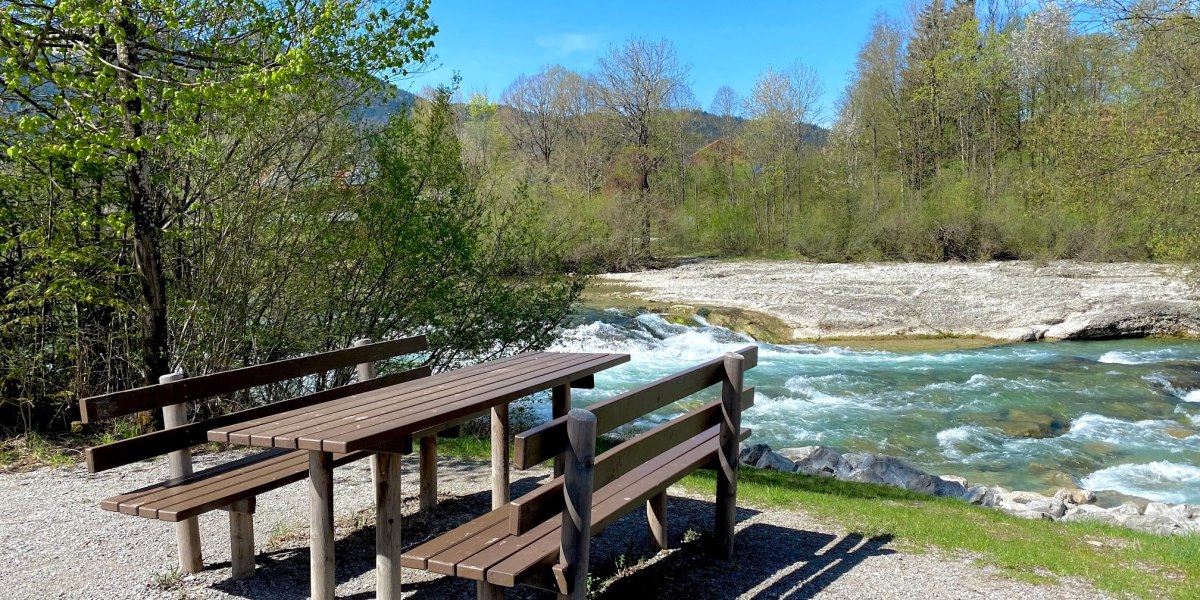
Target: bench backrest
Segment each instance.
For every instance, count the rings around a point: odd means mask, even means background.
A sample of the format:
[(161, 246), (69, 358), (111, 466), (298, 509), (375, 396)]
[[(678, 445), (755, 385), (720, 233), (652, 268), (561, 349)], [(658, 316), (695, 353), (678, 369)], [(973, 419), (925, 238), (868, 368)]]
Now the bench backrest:
[[(90, 423), (143, 411), (167, 407), (342, 368), (366, 364), (371, 365), (376, 361), (427, 350), (428, 343), (424, 335), (375, 343), (189, 378), (81, 399), (80, 406), (83, 423)], [(207, 430), (213, 427), (265, 416), (376, 389), (430, 375), (430, 366), (422, 367), (369, 379), (330, 389), (193, 423), (86, 449), (85, 454), (90, 472), (97, 472), (205, 443)]]
[[(595, 416), (596, 436), (611, 431), (646, 414), (723, 382), (728, 378), (724, 358), (717, 358), (584, 408)], [(599, 489), (652, 458), (720, 424), (723, 417), (721, 400), (716, 400), (690, 411), (629, 440), (597, 456), (592, 474), (592, 486)], [(568, 449), (567, 417), (563, 416), (517, 435), (515, 439), (515, 467), (526, 469), (554, 457)], [(563, 510), (563, 495), (559, 486), (545, 486), (510, 503), (509, 527), (512, 534), (519, 535)], [(743, 371), (757, 366), (757, 346), (751, 346), (737, 351), (743, 358)], [(753, 406), (754, 388), (744, 388), (741, 392), (741, 411)]]
[[(596, 435), (602, 435), (654, 411), (692, 395), (724, 381), (726, 377), (724, 359), (720, 357), (671, 375), (648, 384), (586, 407), (596, 418)], [(527, 469), (565, 452), (567, 448), (566, 417), (562, 416), (515, 436), (514, 466), (519, 469)], [(757, 366), (758, 346), (749, 346), (734, 352), (743, 356), (745, 371)]]

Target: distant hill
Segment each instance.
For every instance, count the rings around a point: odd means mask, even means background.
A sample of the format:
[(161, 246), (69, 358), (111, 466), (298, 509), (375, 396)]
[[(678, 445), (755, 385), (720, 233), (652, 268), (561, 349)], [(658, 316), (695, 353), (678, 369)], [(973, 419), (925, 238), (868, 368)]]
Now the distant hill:
[[(355, 112), (355, 117), (370, 123), (385, 123), (391, 114), (407, 109), (415, 103), (418, 97), (414, 94), (388, 84), (388, 91), (377, 94), (361, 108)], [(691, 123), (696, 132), (704, 141), (701, 146), (722, 137), (722, 117), (702, 110), (689, 110)], [(830, 130), (814, 124), (806, 124), (806, 141), (819, 147), (825, 145)], [(468, 110), (464, 104), (457, 107), (461, 117), (465, 118)], [(507, 105), (500, 105), (498, 109), (502, 112), (517, 110)], [(740, 126), (748, 121), (744, 118), (734, 117)]]
[[(689, 111), (696, 131), (706, 140), (710, 142), (722, 137), (723, 133), (722, 123), (723, 117), (705, 111), (693, 109)], [(829, 130), (814, 124), (804, 124), (807, 130), (805, 134), (805, 141), (819, 147), (824, 145), (828, 139)], [(733, 117), (739, 126), (744, 125), (748, 120), (741, 117)]]
[(414, 105), (418, 97), (414, 94), (390, 84), (385, 84), (385, 90), (375, 94), (368, 98), (364, 104), (353, 112), (353, 118), (374, 124), (381, 124), (386, 122), (390, 115), (405, 110)]

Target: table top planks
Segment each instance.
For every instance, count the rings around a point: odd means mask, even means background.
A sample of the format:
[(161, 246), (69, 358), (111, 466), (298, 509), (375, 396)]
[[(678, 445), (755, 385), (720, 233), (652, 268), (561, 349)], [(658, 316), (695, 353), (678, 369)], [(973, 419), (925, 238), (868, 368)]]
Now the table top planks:
[(480, 412), (531, 394), (575, 381), (630, 360), (627, 354), (590, 353), (530, 352), (446, 372), (331, 401), (214, 428), (207, 433), (208, 441), (272, 448), (303, 449), (342, 453), (373, 449), (402, 439), (416, 432)]

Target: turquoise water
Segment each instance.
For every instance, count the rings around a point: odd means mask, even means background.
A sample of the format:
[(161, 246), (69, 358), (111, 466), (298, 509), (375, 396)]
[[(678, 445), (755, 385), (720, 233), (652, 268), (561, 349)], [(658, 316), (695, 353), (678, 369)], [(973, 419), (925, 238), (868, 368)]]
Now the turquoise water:
[[(1048, 342), (933, 352), (890, 352), (821, 345), (760, 345), (759, 366), (747, 374), (747, 383), (756, 387), (756, 405), (743, 416), (743, 425), (753, 428), (752, 442), (765, 442), (776, 448), (811, 445), (886, 453), (907, 458), (932, 473), (962, 475), (975, 482), (1046, 492), (1070, 485), (1113, 491), (1160, 501), (1200, 503), (1200, 341), (1158, 340), (1122, 340), (1097, 342)], [(690, 325), (671, 324), (655, 314), (611, 310), (581, 312), (554, 350), (629, 352), (632, 362), (596, 375), (597, 389), (575, 391), (575, 404), (588, 404), (754, 342), (746, 336), (698, 320)], [(647, 417), (640, 426), (667, 419), (684, 409), (675, 405)], [(700, 400), (715, 398), (718, 388), (714, 389)]]

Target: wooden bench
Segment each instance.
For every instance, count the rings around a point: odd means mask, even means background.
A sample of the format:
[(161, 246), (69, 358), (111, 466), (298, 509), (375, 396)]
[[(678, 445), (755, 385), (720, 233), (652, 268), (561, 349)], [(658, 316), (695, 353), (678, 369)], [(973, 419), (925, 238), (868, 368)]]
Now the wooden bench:
[[(523, 470), (561, 455), (564, 474), (513, 501), (402, 554), (401, 566), (476, 580), (479, 599), (503, 598), (503, 589), (523, 584), (579, 599), (586, 597), (589, 537), (645, 502), (653, 539), (659, 548), (667, 548), (666, 489), (696, 469), (718, 469), (716, 543), (720, 557), (732, 558), (739, 441), (750, 433), (740, 427), (740, 413), (753, 404), (753, 388), (743, 389), (743, 372), (757, 364), (757, 348), (753, 346), (702, 364), (558, 418), (515, 437), (515, 466)], [(722, 383), (722, 397), (623, 442), (595, 457), (596, 436), (613, 430), (644, 415), (717, 384)]]
[[(163, 376), (158, 384), (79, 400), (83, 422), (90, 423), (162, 407), (166, 429), (87, 449), (85, 454), (90, 473), (95, 473), (168, 453), (171, 479), (101, 501), (101, 508), (115, 512), (176, 523), (180, 568), (189, 574), (203, 569), (197, 515), (216, 509), (229, 510), (232, 549), (231, 564), (234, 580), (254, 575), (253, 515), (257, 495), (306, 478), (310, 472), (307, 451), (269, 450), (193, 473), (190, 448), (206, 443), (209, 429), (345, 397), (428, 376), (431, 372), (429, 365), (376, 377), (374, 362), (426, 350), (429, 343), (421, 336), (376, 343), (361, 339), (350, 348), (189, 378), (180, 373)], [(260, 386), (356, 366), (358, 382), (193, 423), (186, 422), (186, 402), (244, 391)], [(334, 455), (334, 465), (342, 465), (370, 455), (369, 451)]]

